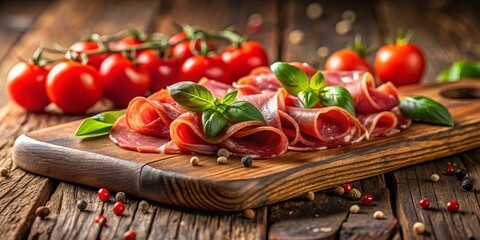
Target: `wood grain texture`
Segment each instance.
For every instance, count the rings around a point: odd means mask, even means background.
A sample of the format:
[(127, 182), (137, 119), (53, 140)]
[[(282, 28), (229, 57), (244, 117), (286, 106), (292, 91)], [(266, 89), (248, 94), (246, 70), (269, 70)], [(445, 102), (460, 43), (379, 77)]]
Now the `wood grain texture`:
[[(480, 226), (479, 215), (480, 217), (480, 209), (478, 199), (480, 172), (480, 168), (477, 163), (480, 159), (480, 151), (477, 149), (451, 157), (413, 167), (408, 168), (395, 172), (395, 178), (397, 182), (397, 197), (396, 202), (399, 221), (402, 223), (402, 232), (405, 239), (476, 239), (480, 238), (480, 233), (478, 230)], [(463, 190), (461, 186), (461, 181), (457, 180), (454, 176), (448, 176), (443, 174), (448, 162), (467, 169), (469, 177), (474, 178), (474, 190), (469, 192)], [(446, 210), (446, 203), (452, 199), (457, 201), (460, 205), (460, 209), (458, 213), (451, 213)], [(423, 222), (426, 226), (426, 234), (420, 235), (413, 232), (412, 227), (415, 222)], [(427, 198), (431, 201), (430, 209), (425, 210), (418, 207), (418, 201), (423, 197)], [(440, 181), (435, 183), (430, 180), (430, 176), (435, 173), (440, 175)]]
[[(79, 121), (33, 132), (19, 138), (14, 148), (14, 159), (17, 166), (39, 174), (65, 180), (98, 187), (108, 187), (115, 191), (121, 190), (116, 182), (134, 181), (122, 190), (131, 194), (168, 204), (215, 211), (235, 211), (265, 205), (301, 195), (307, 191), (315, 191), (328, 188), (340, 183), (362, 179), (393, 170), (471, 149), (480, 146), (480, 106), (477, 100), (458, 100), (442, 98), (438, 93), (442, 90), (468, 86), (479, 88), (480, 82), (466, 80), (461, 82), (420, 88), (414, 86), (401, 90), (403, 95), (425, 95), (441, 102), (451, 111), (457, 125), (453, 128), (423, 124), (415, 124), (402, 133), (385, 138), (377, 138), (349, 146), (321, 151), (322, 155), (315, 152), (300, 153), (290, 152), (276, 159), (254, 161), (255, 168), (243, 168), (237, 158), (231, 158), (230, 163), (226, 165), (218, 165), (213, 157), (205, 156), (201, 158), (202, 164), (196, 168), (188, 164), (189, 155), (168, 155), (142, 154), (119, 149), (105, 137), (92, 140), (84, 140), (74, 137), (73, 133)], [(102, 174), (106, 171), (111, 171), (115, 175), (107, 178)], [(88, 167), (91, 162), (95, 162), (95, 167)], [(78, 170), (80, 165), (86, 171)]]

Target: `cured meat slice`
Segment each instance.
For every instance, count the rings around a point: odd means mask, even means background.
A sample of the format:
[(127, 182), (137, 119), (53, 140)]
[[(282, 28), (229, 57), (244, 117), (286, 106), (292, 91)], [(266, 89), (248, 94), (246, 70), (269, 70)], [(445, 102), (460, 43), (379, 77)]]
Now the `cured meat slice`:
[(278, 156), (282, 154), (287, 150), (288, 144), (288, 140), (285, 134), (279, 129), (274, 127), (268, 126), (261, 122), (255, 121), (248, 121), (230, 125), (222, 134), (212, 139), (207, 139), (203, 133), (201, 119), (201, 114), (188, 112), (182, 115), (170, 124), (170, 134), (173, 142), (181, 149), (202, 154), (213, 155), (221, 147), (225, 147), (234, 155), (249, 155), (255, 158), (269, 158)]
[(399, 104), (399, 98), (397, 89), (390, 81), (375, 88), (374, 76), (367, 72), (351, 71), (322, 71), (323, 74), (326, 80), (327, 84), (331, 86), (336, 85), (344, 87), (350, 92), (353, 98), (355, 106), (355, 111), (363, 113), (368, 113), (386, 111), (390, 110)]
[(198, 84), (203, 86), (209, 90), (215, 98), (219, 98), (223, 97), (227, 93), (235, 90), (232, 86), (218, 81), (212, 80), (210, 80), (206, 78), (203, 78), (199, 80)]
[(376, 113), (362, 114), (358, 114), (358, 117), (362, 124), (367, 130), (368, 134), (367, 136), (387, 136), (400, 131), (397, 128), (398, 118), (393, 112), (389, 111), (383, 111), (385, 112)]
[(174, 145), (170, 140), (166, 138), (162, 138), (140, 134), (136, 132), (127, 125), (125, 116), (121, 116), (115, 123), (110, 132), (109, 138), (117, 145), (122, 148), (135, 151), (147, 153), (167, 153), (176, 154), (183, 153), (180, 148)]
[(286, 107), (286, 113), (290, 115), (299, 125), (301, 133), (301, 137), (298, 144), (289, 148), (290, 149), (300, 151), (306, 151), (317, 150), (352, 144), (353, 143), (360, 141), (365, 137), (365, 129), (358, 120), (341, 107), (310, 108)]
[(169, 130), (169, 126), (171, 122), (183, 113), (187, 111), (176, 103), (165, 103), (147, 98), (141, 97), (136, 97), (130, 102), (126, 112), (126, 123), (131, 129), (139, 133), (152, 136), (156, 136), (166, 138), (170, 138)]

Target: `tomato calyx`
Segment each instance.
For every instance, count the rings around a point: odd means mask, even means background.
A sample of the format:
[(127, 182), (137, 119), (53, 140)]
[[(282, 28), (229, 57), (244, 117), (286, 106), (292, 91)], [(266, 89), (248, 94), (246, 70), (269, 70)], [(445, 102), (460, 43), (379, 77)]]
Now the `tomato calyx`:
[(346, 47), (348, 48), (355, 52), (357, 55), (364, 59), (371, 55), (374, 52), (378, 49), (378, 46), (375, 44), (373, 44), (367, 47), (366, 46), (361, 37), (361, 35), (357, 34), (353, 43)]
[(227, 30), (222, 31), (217, 34), (218, 36), (219, 37), (225, 39), (229, 41), (233, 47), (238, 48), (240, 48), (243, 43), (249, 39), (245, 35), (241, 36), (231, 30), (227, 29)]

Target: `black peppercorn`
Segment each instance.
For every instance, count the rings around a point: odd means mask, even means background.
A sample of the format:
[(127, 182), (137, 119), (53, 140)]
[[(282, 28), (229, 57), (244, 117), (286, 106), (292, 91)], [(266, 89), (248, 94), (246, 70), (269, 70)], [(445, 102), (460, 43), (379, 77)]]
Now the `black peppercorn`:
[(36, 216), (38, 216), (43, 219), (45, 219), (50, 213), (50, 212), (49, 208), (45, 207), (46, 206), (42, 206), (37, 208), (35, 214), (36, 212)]
[(465, 178), (462, 183), (462, 188), (467, 191), (469, 191), (473, 189), (473, 180), (470, 178)]
[(252, 161), (252, 157), (248, 156), (244, 156), (243, 158), (242, 156), (241, 163), (246, 167), (251, 167), (253, 163)]
[(464, 168), (459, 168), (455, 170), (455, 177), (459, 180), (463, 180), (465, 177), (467, 173), (467, 170)]
[(83, 200), (78, 200), (76, 203), (77, 207), (80, 211), (84, 211), (85, 210), (87, 206), (87, 202)]

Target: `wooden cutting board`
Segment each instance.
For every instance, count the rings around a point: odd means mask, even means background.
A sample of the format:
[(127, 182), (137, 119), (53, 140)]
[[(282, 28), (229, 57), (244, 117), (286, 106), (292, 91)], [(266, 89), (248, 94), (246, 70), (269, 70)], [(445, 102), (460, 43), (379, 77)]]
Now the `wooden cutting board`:
[(345, 147), (305, 153), (290, 151), (278, 159), (254, 160), (254, 168), (244, 168), (238, 158), (230, 158), (227, 165), (216, 164), (216, 157), (199, 156), (201, 162), (199, 166), (193, 166), (189, 164), (190, 155), (171, 155), (139, 153), (122, 149), (113, 144), (107, 137), (87, 138), (74, 137), (74, 132), (81, 121), (73, 122), (31, 132), (20, 136), (15, 142), (13, 157), (16, 165), (30, 172), (66, 181), (97, 187), (105, 187), (115, 192), (122, 191), (132, 195), (172, 205), (215, 211), (236, 211), (273, 203), (302, 195), (308, 191), (317, 191), (341, 184), (366, 178), (393, 170), (465, 151), (480, 146), (480, 81), (464, 81), (427, 87), (411, 86), (400, 90), (402, 96), (423, 95), (439, 101), (449, 109), (455, 120), (455, 127), (449, 127), (415, 123), (405, 131), (389, 137), (380, 137)]

